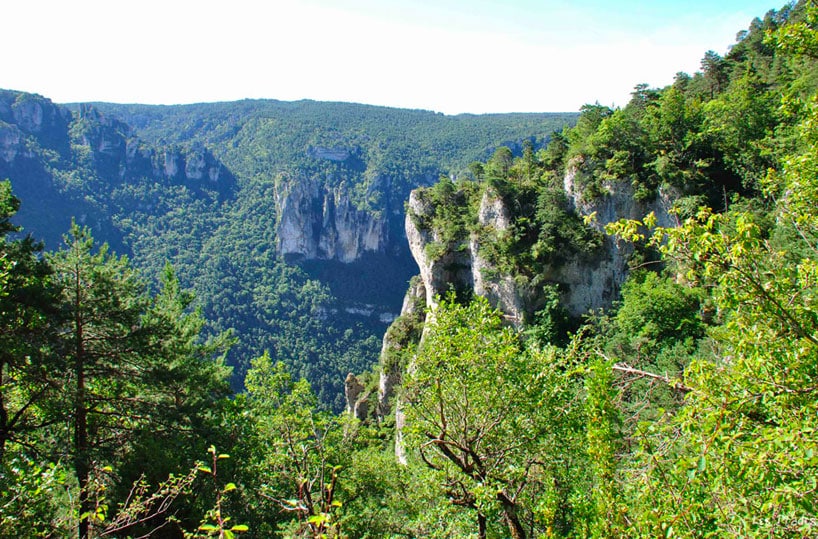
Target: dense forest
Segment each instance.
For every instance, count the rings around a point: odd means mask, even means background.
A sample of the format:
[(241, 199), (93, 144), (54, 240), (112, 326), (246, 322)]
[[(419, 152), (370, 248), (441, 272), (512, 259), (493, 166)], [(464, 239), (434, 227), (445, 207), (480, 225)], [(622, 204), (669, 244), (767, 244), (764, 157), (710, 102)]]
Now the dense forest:
[[(51, 159), (28, 163), (33, 180), (58, 177), (86, 216), (69, 226), (60, 249), (21, 235), (14, 218), (25, 211), (26, 197), (14, 181), (0, 184), (0, 377), (0, 537), (550, 537), (814, 537), (818, 532), (818, 261), (818, 8), (801, 1), (754, 20), (724, 56), (706, 52), (699, 73), (680, 73), (665, 89), (637, 85), (626, 107), (586, 105), (574, 124), (544, 138), (522, 137), (508, 147), (489, 145), (449, 158), (446, 177), (382, 193), (385, 198), (411, 195), (405, 225), (428, 238), (419, 255), (425, 263), (450, 260), (440, 275), (451, 287), (423, 306), (408, 302), (388, 329), (380, 365), (357, 364), (362, 391), (373, 391), (384, 371), (398, 369), (402, 380), (388, 408), (338, 414), (307, 373), (292, 366), (283, 344), (263, 348), (243, 361), (243, 389), (235, 392), (227, 360), (237, 347), (230, 317), (215, 321), (211, 300), (193, 295), (231, 290), (224, 278), (252, 284), (241, 271), (277, 256), (275, 244), (257, 253), (252, 234), (268, 238), (272, 230), (261, 218), (274, 195), (260, 155), (241, 162), (229, 143), (219, 155), (195, 134), (171, 134), (185, 122), (197, 134), (208, 116), (188, 109), (121, 108), (122, 121), (145, 126), (144, 144), (182, 144), (213, 172), (211, 183), (190, 184), (190, 173), (162, 183), (162, 197), (177, 192), (179, 203), (147, 220), (102, 211), (116, 189), (93, 193), (96, 165), (76, 172), (56, 165), (78, 150), (28, 138), (19, 150)], [(311, 267), (278, 260), (269, 266), (290, 280), (261, 281), (257, 297), (296, 314), (286, 322), (317, 332), (327, 322), (317, 298), (332, 291), (308, 273)], [(591, 264), (607, 249), (626, 257), (630, 268), (612, 305), (580, 314), (571, 308), (572, 289), (560, 269), (582, 260)], [(379, 176), (357, 162), (353, 145), (318, 141), (310, 150), (332, 158), (306, 161), (327, 182), (361, 179), (356, 208), (371, 213), (383, 208), (366, 184)], [(484, 277), (525, 292), (519, 313), (455, 279), (467, 250), (487, 260)], [(646, 207), (660, 200), (669, 210), (613, 220), (596, 210), (623, 192)], [(222, 272), (210, 287), (180, 276), (195, 266), (237, 264), (230, 252), (243, 253), (249, 266)], [(173, 247), (213, 259), (167, 255), (168, 236), (139, 247), (147, 227), (185, 235)], [(58, 116), (81, 138), (84, 118), (114, 113), (101, 104)], [(243, 131), (239, 117), (207, 132), (233, 140)], [(207, 229), (226, 252), (208, 251), (196, 228), (212, 217)], [(420, 170), (435, 169), (423, 155), (433, 147), (406, 143)], [(127, 166), (118, 173), (126, 190), (157, 189), (151, 182), (130, 182)], [(485, 201), (496, 201), (504, 224), (489, 227)], [(241, 207), (247, 230), (224, 224)], [(248, 308), (242, 296), (220, 299), (238, 310)], [(14, 138), (8, 123), (0, 123), (0, 142)], [(189, 226), (172, 228), (165, 219), (179, 219)], [(146, 171), (156, 156), (144, 150)], [(396, 121), (392, 137), (409, 127)], [(93, 236), (111, 234), (110, 247)], [(133, 260), (116, 251), (129, 247)]]
[(287, 364), (295, 376), (308, 378), (322, 400), (339, 412), (343, 406), (343, 381), (348, 372), (368, 369), (376, 362), (382, 336), (391, 318), (397, 315), (408, 279), (417, 271), (403, 237), (403, 203), (411, 189), (434, 182), (442, 175), (458, 175), (473, 160), (486, 158), (501, 144), (520, 149), (524, 140), (542, 147), (553, 132), (573, 123), (578, 114), (522, 114), (445, 116), (429, 112), (339, 103), (252, 101), (165, 107), (94, 104), (60, 106), (36, 95), (0, 90), (0, 179), (9, 178), (22, 206), (13, 221), (52, 249), (59, 249), (73, 219), (92, 228), (94, 236), (118, 254), (126, 254), (155, 288), (165, 264), (171, 262), (183, 286), (193, 290), (206, 320), (205, 331), (211, 337), (229, 329), (237, 339), (226, 360), (234, 368), (233, 387), (239, 390), (250, 359), (266, 350)]

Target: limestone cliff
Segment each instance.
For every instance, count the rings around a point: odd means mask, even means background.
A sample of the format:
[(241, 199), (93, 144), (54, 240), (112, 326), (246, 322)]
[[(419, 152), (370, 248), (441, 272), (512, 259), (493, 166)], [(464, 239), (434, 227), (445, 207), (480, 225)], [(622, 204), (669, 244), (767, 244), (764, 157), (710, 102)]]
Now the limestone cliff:
[(360, 381), (353, 373), (349, 373), (344, 384), (344, 391), (347, 404), (346, 412), (360, 420), (364, 420), (368, 416), (369, 410), (369, 396), (364, 385)]
[(443, 239), (439, 231), (431, 228), (418, 225), (418, 219), (430, 214), (433, 209), (428, 202), (421, 198), (418, 191), (412, 191), (408, 200), (405, 221), (406, 235), (411, 253), (418, 265), (425, 293), (425, 304), (431, 307), (436, 306), (436, 297), (444, 295), (452, 288), (460, 290), (473, 288), (474, 282), (471, 251), (463, 250), (454, 245), (444, 245), (442, 253), (431, 254), (428, 245), (441, 243)]
[(224, 195), (232, 188), (234, 180), (225, 166), (203, 145), (154, 147), (141, 142), (127, 124), (102, 114), (93, 105), (79, 105), (75, 115), (68, 109), (37, 95), (0, 89), (0, 170), (10, 177), (13, 171), (27, 165), (23, 161), (37, 158), (43, 150), (56, 152), (60, 160), (42, 164), (42, 168), (52, 169), (72, 166), (87, 159), (95, 174), (105, 182), (150, 180), (171, 183), (182, 183), (194, 187), (200, 186), (215, 189)]
[[(468, 241), (446, 246), (443, 253), (433, 258), (429, 255), (428, 244), (440, 241), (440, 234), (432, 229), (421, 229), (411, 215), (426, 215), (432, 209), (413, 192), (407, 205), (406, 233), (412, 254), (418, 264), (426, 292), (427, 304), (434, 305), (436, 296), (444, 294), (450, 289), (467, 289), (487, 298), (504, 313), (510, 322), (519, 325), (538, 307), (538, 290), (511, 273), (500, 271), (484, 256), (481, 245), (510, 230), (512, 223), (512, 213), (500, 197), (489, 188), (481, 196), (477, 218), (477, 228), (494, 231), (488, 235), (471, 233)], [(545, 265), (537, 281), (559, 285), (563, 305), (572, 316), (580, 316), (592, 310), (609, 307), (616, 298), (628, 272), (627, 262), (632, 249), (605, 235), (602, 247), (589, 255), (561, 256)], [(574, 172), (569, 170), (565, 177), (565, 187), (570, 210), (581, 216), (595, 215), (590, 225), (601, 233), (607, 224), (622, 219), (640, 219), (650, 212), (655, 212), (659, 226), (674, 226), (676, 220), (668, 213), (674, 197), (672, 193), (661, 192), (652, 200), (643, 203), (634, 198), (634, 190), (627, 181), (606, 184), (606, 195), (585, 202), (573, 187)]]
[(149, 178), (159, 181), (184, 184), (193, 187), (202, 186), (226, 192), (231, 188), (234, 180), (227, 169), (210, 151), (200, 144), (184, 147), (172, 145), (157, 148), (142, 143), (135, 135), (129, 126), (115, 119), (106, 117), (89, 105), (80, 105), (78, 118), (72, 131), (73, 143), (89, 148), (98, 169), (107, 177), (131, 181), (141, 178)]
[(132, 212), (156, 216), (164, 211), (161, 197), (185, 192), (189, 200), (222, 201), (229, 199), (235, 192), (236, 182), (229, 169), (202, 144), (149, 144), (137, 137), (133, 128), (118, 119), (103, 114), (93, 105), (62, 106), (38, 95), (0, 89), (0, 179), (10, 179), (16, 196), (24, 201), (16, 218), (49, 247), (58, 246), (72, 219), (94, 228), (96, 237), (109, 243), (113, 248), (126, 253), (135, 242), (124, 243), (121, 222), (129, 222)]
[[(606, 235), (602, 251), (597, 259), (592, 261), (570, 260), (559, 269), (555, 276), (556, 280), (567, 285), (563, 301), (570, 314), (578, 317), (590, 310), (610, 307), (617, 298), (628, 273), (628, 260), (633, 251), (631, 245)], [(652, 200), (640, 201), (635, 198), (635, 192), (630, 182), (610, 182), (605, 185), (606, 195), (585, 201), (576, 188), (574, 182), (576, 172), (570, 168), (564, 178), (564, 187), (571, 209), (582, 216), (595, 215), (590, 225), (602, 232), (607, 224), (623, 219), (641, 219), (652, 211), (656, 216), (658, 226), (667, 227), (678, 226), (677, 220), (669, 211), (678, 194), (672, 191), (660, 191)]]
[(401, 385), (403, 373), (411, 359), (414, 344), (419, 341), (426, 313), (426, 288), (423, 280), (416, 278), (411, 281), (403, 302), (400, 315), (390, 326), (383, 339), (380, 355), (380, 371), (378, 391), (378, 406), (377, 411), (378, 417), (382, 418), (389, 414), (395, 399), (397, 390)]
[[(406, 233), (411, 252), (420, 269), (420, 279), (407, 294), (407, 299), (422, 294), (425, 305), (434, 306), (437, 298), (452, 289), (469, 291), (485, 297), (504, 313), (509, 323), (521, 327), (542, 305), (542, 284), (555, 285), (559, 291), (561, 304), (571, 316), (578, 317), (597, 309), (610, 307), (617, 298), (628, 273), (628, 261), (633, 248), (605, 235), (601, 247), (588, 254), (561, 255), (545, 265), (535, 279), (520, 279), (513, 273), (499, 270), (483, 253), (482, 245), (512, 229), (512, 212), (504, 201), (490, 188), (483, 190), (477, 214), (477, 230), (491, 230), (490, 234), (470, 233), (468, 238), (443, 245), (443, 249), (429, 249), (430, 245), (440, 244), (443, 235), (432, 227), (424, 226), (434, 209), (419, 191), (413, 191), (407, 204)], [(660, 226), (673, 226), (675, 221), (668, 211), (674, 198), (672, 193), (661, 192), (652, 200), (643, 203), (634, 198), (634, 191), (629, 182), (608, 183), (603, 197), (585, 201), (574, 188), (574, 172), (570, 170), (565, 174), (564, 185), (570, 211), (583, 216), (595, 215), (591, 225), (602, 233), (606, 224), (625, 218), (638, 219), (653, 211)], [(385, 335), (381, 357), (381, 390), (379, 398), (379, 417), (384, 418), (393, 408), (389, 404), (399, 386), (402, 372), (396, 368), (391, 350), (407, 346), (406, 331), (393, 331), (394, 325)], [(403, 421), (399, 402), (396, 407), (396, 423)], [(423, 331), (415, 331), (412, 338), (419, 342)], [(402, 363), (403, 370), (411, 363), (411, 359)], [(405, 301), (403, 314), (408, 313)]]
[(23, 139), (23, 135), (20, 129), (16, 125), (0, 124), (0, 159), (7, 163), (14, 161), (18, 154), (24, 151)]
[(353, 203), (344, 185), (332, 187), (317, 179), (297, 179), (291, 180), (280, 177), (275, 186), (275, 198), (277, 217), (277, 234), (278, 250), (282, 255), (310, 259), (335, 260), (348, 263), (357, 260), (365, 253), (386, 253), (389, 240), (388, 223), (382, 212), (374, 212), (358, 209)]
[(4, 123), (16, 127), (21, 135), (36, 138), (42, 146), (55, 150), (64, 155), (68, 148), (65, 136), (72, 118), (69, 111), (55, 104), (48, 99), (38, 95), (6, 90), (0, 90), (0, 127)]

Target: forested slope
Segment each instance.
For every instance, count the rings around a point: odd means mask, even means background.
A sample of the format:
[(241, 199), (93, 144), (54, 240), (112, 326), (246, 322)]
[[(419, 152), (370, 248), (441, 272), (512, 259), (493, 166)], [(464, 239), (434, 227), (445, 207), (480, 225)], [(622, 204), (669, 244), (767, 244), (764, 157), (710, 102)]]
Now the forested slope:
[[(387, 333), (375, 419), (388, 422), (395, 412), (398, 459), (429, 469), (452, 505), (471, 508), (478, 537), (810, 537), (816, 529), (815, 357), (816, 318), (813, 306), (815, 256), (815, 127), (818, 56), (815, 41), (818, 12), (801, 2), (755, 20), (724, 57), (708, 51), (697, 74), (679, 73), (672, 85), (657, 90), (638, 84), (628, 105), (614, 110), (597, 104), (584, 107), (577, 123), (540, 152), (517, 158), (500, 151), (477, 170), (476, 181), (445, 182), (413, 192), (407, 225), (418, 246), (412, 250), (421, 267), (422, 282), (411, 287), (408, 297), (432, 310), (425, 314), (412, 304)], [(599, 286), (620, 300), (576, 319), (577, 288)], [(629, 277), (599, 278), (596, 267), (623, 258), (629, 260)], [(575, 279), (578, 259), (584, 278)]]
[(89, 226), (118, 253), (128, 254), (150, 279), (156, 279), (166, 262), (172, 263), (184, 285), (194, 287), (212, 333), (233, 329), (238, 340), (228, 359), (235, 368), (234, 385), (239, 388), (250, 358), (266, 350), (314, 383), (323, 401), (340, 410), (343, 379), (349, 371), (360, 371), (375, 363), (383, 331), (399, 310), (404, 287), (415, 270), (402, 231), (403, 202), (412, 188), (433, 183), (442, 174), (460, 174), (471, 160), (483, 157), (503, 143), (520, 149), (524, 139), (542, 146), (550, 135), (575, 119), (576, 114), (518, 114), (449, 117), (434, 113), (339, 103), (255, 101), (165, 107), (103, 104), (61, 106), (35, 95), (3, 90), (0, 100), (4, 155), (0, 162), (0, 178), (8, 178), (23, 205), (15, 220), (52, 249), (58, 248), (72, 218)]

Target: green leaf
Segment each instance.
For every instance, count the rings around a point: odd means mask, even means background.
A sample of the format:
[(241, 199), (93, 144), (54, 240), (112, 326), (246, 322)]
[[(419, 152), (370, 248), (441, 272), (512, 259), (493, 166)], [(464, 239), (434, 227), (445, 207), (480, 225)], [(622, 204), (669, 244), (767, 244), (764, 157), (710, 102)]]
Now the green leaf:
[(224, 486), (223, 492), (226, 493), (232, 491), (232, 490), (236, 490), (237, 486), (235, 485), (236, 484), (231, 482)]
[(203, 465), (201, 465), (196, 468), (201, 472), (209, 474), (212, 474), (212, 470), (210, 467)]
[(311, 517), (307, 520), (308, 523), (313, 524), (321, 524), (325, 522), (327, 517), (323, 514), (318, 514), (320, 515), (315, 515)]
[(230, 528), (230, 530), (234, 532), (245, 532), (249, 531), (249, 527), (246, 525), (236, 525)]

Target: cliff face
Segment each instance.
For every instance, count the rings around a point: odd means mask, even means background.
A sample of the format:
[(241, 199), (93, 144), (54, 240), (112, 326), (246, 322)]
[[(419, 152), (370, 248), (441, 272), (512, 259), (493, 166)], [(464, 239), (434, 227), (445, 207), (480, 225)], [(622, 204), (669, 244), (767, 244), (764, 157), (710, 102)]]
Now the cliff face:
[(31, 94), (0, 90), (0, 169), (9, 170), (15, 161), (31, 160), (35, 155), (34, 145), (54, 151), (62, 158), (68, 154), (68, 131), (71, 120), (71, 113), (45, 98)]
[(127, 181), (148, 178), (158, 181), (183, 184), (193, 187), (200, 186), (218, 190), (224, 194), (231, 189), (234, 181), (227, 169), (212, 153), (200, 144), (195, 144), (190, 147), (170, 146), (152, 147), (141, 142), (133, 133), (132, 129), (122, 122), (104, 116), (91, 106), (81, 105), (77, 121), (73, 130), (73, 143), (90, 149), (97, 169), (107, 177)]
[(429, 215), (432, 210), (431, 206), (420, 198), (417, 191), (413, 191), (410, 195), (407, 206), (405, 221), (406, 236), (409, 244), (410, 251), (420, 270), (420, 274), (424, 287), (426, 305), (432, 307), (436, 305), (436, 297), (444, 295), (452, 288), (459, 290), (470, 289), (474, 286), (471, 252), (448, 247), (438, 256), (431, 256), (427, 247), (431, 244), (440, 242), (442, 238), (438, 232), (432, 229), (419, 227), (413, 217)]
[(0, 126), (4, 123), (14, 127), (20, 134), (35, 137), (41, 142), (42, 146), (57, 150), (60, 154), (64, 154), (68, 148), (65, 134), (72, 119), (70, 112), (47, 99), (37, 95), (4, 90), (0, 90)]
[[(450, 288), (470, 290), (486, 298), (504, 313), (510, 322), (519, 326), (537, 307), (537, 291), (511, 274), (499, 271), (481, 253), (481, 243), (493, 240), (472, 234), (465, 245), (449, 246), (442, 255), (434, 259), (429, 256), (427, 246), (441, 239), (434, 230), (421, 230), (415, 220), (407, 216), (406, 233), (412, 254), (418, 264), (425, 287), (427, 304), (435, 305), (435, 296), (445, 294)], [(609, 307), (617, 297), (628, 272), (627, 261), (633, 249), (606, 236), (602, 248), (590, 255), (575, 256), (546, 265), (539, 280), (559, 285), (563, 305), (572, 316), (580, 316), (591, 310)], [(661, 193), (651, 201), (641, 202), (634, 198), (634, 190), (628, 182), (612, 183), (606, 186), (607, 195), (585, 202), (574, 189), (573, 170), (566, 174), (564, 183), (570, 209), (581, 216), (596, 215), (590, 225), (602, 233), (606, 224), (623, 219), (640, 219), (650, 212), (655, 212), (659, 226), (675, 226), (675, 220), (668, 212), (674, 198), (672, 194)], [(509, 230), (512, 225), (511, 213), (501, 198), (486, 191), (482, 197), (478, 212), (478, 227), (490, 229), (500, 234)], [(408, 204), (408, 213), (423, 216), (431, 211), (413, 191)]]
[(366, 253), (383, 253), (387, 251), (389, 240), (387, 219), (380, 213), (364, 211), (356, 208), (343, 186), (329, 187), (316, 180), (288, 181), (281, 179), (276, 183), (275, 196), (277, 215), (277, 231), (278, 251), (285, 256), (294, 256), (307, 259), (336, 260), (349, 263), (356, 260)]
[(11, 163), (24, 148), (22, 144), (23, 136), (19, 128), (14, 125), (7, 125), (0, 124), (0, 159), (7, 163)]
[(146, 179), (168, 183), (183, 183), (189, 186), (204, 186), (226, 194), (233, 186), (234, 180), (224, 165), (208, 150), (200, 145), (185, 147), (174, 146), (152, 147), (141, 142), (128, 125), (99, 113), (92, 105), (81, 105), (75, 117), (68, 109), (39, 96), (11, 91), (0, 91), (0, 171), (9, 176), (30, 176), (30, 174), (15, 174), (15, 170), (23, 168), (30, 170), (33, 163), (27, 161), (38, 160), (42, 150), (55, 152), (59, 159), (33, 165), (51, 172), (89, 165), (98, 177), (108, 183)]
[[(589, 261), (575, 259), (567, 262), (555, 273), (556, 280), (567, 285), (563, 301), (564, 305), (572, 316), (580, 316), (592, 310), (610, 307), (618, 298), (621, 287), (628, 275), (628, 259), (633, 250), (629, 243), (619, 242), (609, 236), (605, 236), (604, 244), (599, 257)], [(575, 171), (569, 169), (564, 178), (564, 187), (571, 209), (581, 216), (596, 215), (590, 225), (603, 232), (605, 225), (624, 219), (641, 219), (652, 211), (656, 216), (658, 226), (666, 227), (678, 226), (678, 221), (669, 212), (678, 193), (661, 191), (652, 200), (640, 201), (634, 197), (635, 192), (629, 181), (606, 184), (607, 195), (591, 200), (583, 200), (574, 183)]]
[[(469, 251), (471, 262), (471, 269), (474, 293), (487, 299), (504, 313), (509, 321), (516, 326), (520, 326), (527, 311), (531, 310), (530, 305), (533, 298), (530, 290), (517, 284), (513, 275), (495, 272), (493, 265), (480, 254), (480, 239), (473, 234), (469, 242)], [(508, 210), (499, 197), (491, 196), (488, 192), (482, 197), (478, 213), (478, 226), (491, 229), (499, 233), (507, 232), (511, 226), (511, 219)]]
[(72, 219), (94, 228), (96, 237), (122, 252), (128, 252), (121, 230), (115, 221), (114, 214), (120, 217), (136, 212), (156, 216), (163, 212), (162, 197), (185, 192), (189, 200), (220, 201), (228, 199), (235, 191), (235, 179), (226, 166), (201, 144), (183, 145), (148, 144), (139, 139), (129, 125), (101, 113), (92, 105), (79, 105), (72, 111), (41, 96), (0, 89), (0, 179), (10, 179), (16, 196), (24, 202), (16, 219), (50, 247), (58, 246)]
[[(417, 192), (412, 192), (407, 206), (406, 233), (411, 252), (420, 269), (420, 282), (408, 291), (407, 298), (422, 294), (426, 305), (434, 307), (437, 298), (452, 289), (465, 290), (484, 297), (504, 313), (508, 322), (518, 327), (540, 307), (540, 293), (529, 282), (499, 270), (481, 254), (481, 242), (491, 241), (489, 236), (471, 235), (468, 241), (447, 246), (434, 258), (430, 256), (428, 245), (442, 241), (436, 230), (422, 228), (417, 225), (432, 213), (432, 209)], [(578, 317), (592, 310), (610, 307), (617, 298), (628, 273), (628, 260), (633, 248), (605, 235), (602, 246), (592, 254), (570, 256), (546, 265), (538, 279), (540, 283), (556, 284), (560, 293), (561, 304), (571, 316)], [(591, 226), (602, 232), (606, 224), (623, 219), (640, 219), (650, 212), (654, 212), (659, 226), (675, 226), (675, 219), (668, 212), (675, 196), (671, 193), (661, 193), (652, 200), (640, 202), (634, 198), (634, 190), (628, 182), (606, 184), (607, 195), (585, 202), (574, 187), (574, 172), (569, 170), (564, 179), (564, 186), (570, 210), (581, 216), (596, 214)], [(390, 414), (389, 403), (400, 384), (402, 373), (390, 359), (389, 350), (407, 344), (392, 338), (391, 330), (385, 335), (381, 359), (379, 417)], [(478, 228), (490, 229), (500, 234), (512, 228), (512, 214), (501, 198), (486, 190), (480, 202), (477, 218)], [(403, 419), (399, 401), (395, 411), (398, 428)], [(398, 443), (396, 449), (400, 460), (402, 449)], [(410, 359), (404, 368), (412, 368)], [(404, 302), (404, 315), (409, 312)]]

